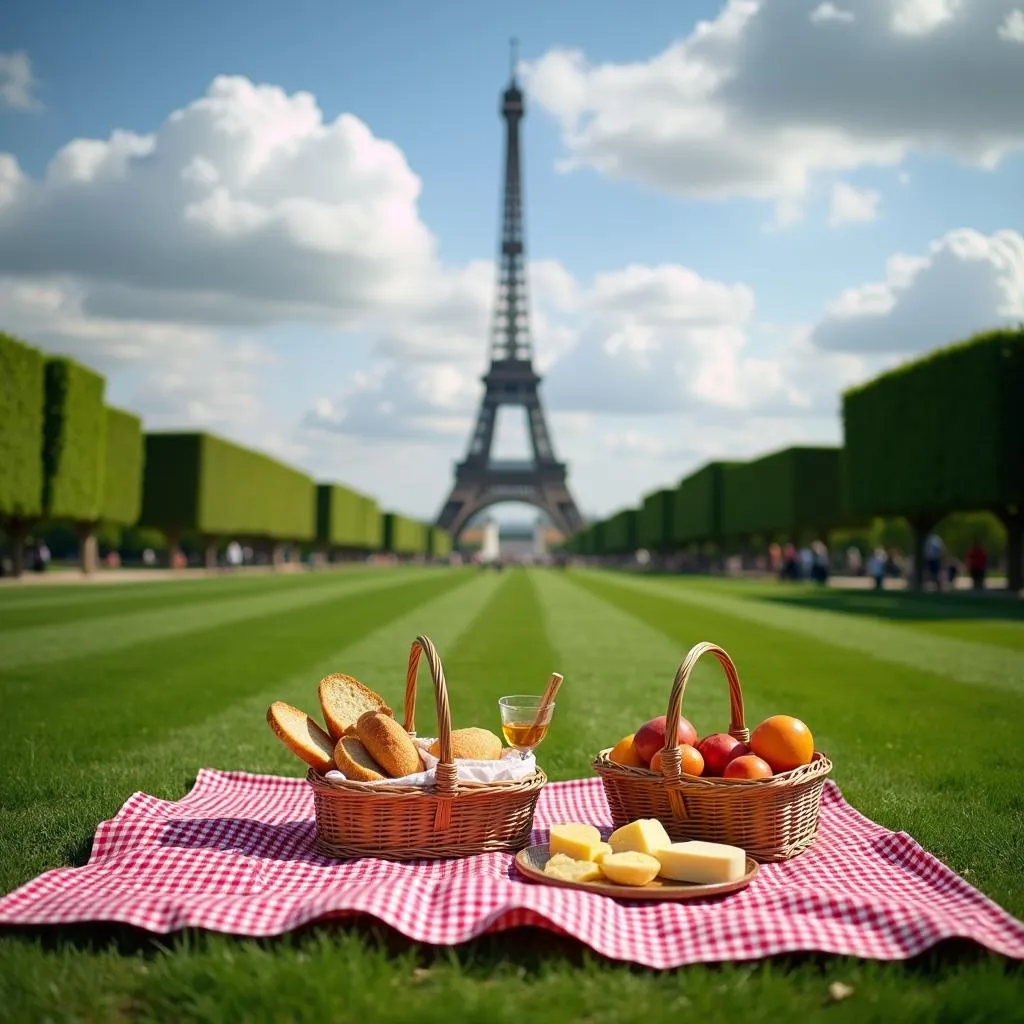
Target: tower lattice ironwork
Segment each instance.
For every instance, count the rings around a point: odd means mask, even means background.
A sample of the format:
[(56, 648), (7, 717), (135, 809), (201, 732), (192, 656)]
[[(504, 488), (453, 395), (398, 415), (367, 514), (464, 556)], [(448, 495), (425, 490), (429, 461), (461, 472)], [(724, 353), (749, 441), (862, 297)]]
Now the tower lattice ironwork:
[[(576, 532), (584, 523), (567, 485), (566, 465), (556, 460), (539, 392), (541, 377), (535, 372), (530, 331), (524, 236), (519, 125), (524, 115), (524, 100), (515, 75), (515, 44), (513, 40), (511, 80), (502, 97), (501, 115), (506, 123), (504, 191), (498, 284), (490, 338), (490, 367), (482, 379), (485, 390), (466, 457), (457, 466), (454, 486), (438, 517), (437, 524), (456, 537), (474, 514), (489, 506), (508, 501), (526, 502), (546, 512), (557, 528), (567, 534)], [(497, 414), (502, 405), (525, 408), (532, 456), (523, 462), (498, 461), (491, 457)]]

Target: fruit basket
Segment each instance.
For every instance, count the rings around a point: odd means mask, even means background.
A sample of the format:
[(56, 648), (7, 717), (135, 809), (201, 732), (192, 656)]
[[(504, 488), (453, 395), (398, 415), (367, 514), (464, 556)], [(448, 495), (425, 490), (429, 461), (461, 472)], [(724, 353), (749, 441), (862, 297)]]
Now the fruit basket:
[(411, 645), (407, 672), (403, 727), (410, 736), (415, 736), (416, 685), (421, 655), (425, 654), (434, 685), (440, 750), (433, 786), (397, 785), (378, 787), (366, 782), (328, 779), (311, 767), (305, 776), (313, 789), (318, 851), (332, 857), (372, 857), (395, 860), (458, 858), (484, 852), (515, 852), (528, 846), (536, 802), (547, 778), (539, 766), (534, 774), (517, 781), (470, 782), (459, 779), (452, 751), (451, 724), (447, 686), (441, 660), (431, 640), (421, 635)]
[(678, 668), (669, 699), (665, 728), (666, 741), (658, 771), (616, 763), (609, 757), (612, 747), (601, 751), (593, 763), (594, 771), (601, 777), (615, 827), (640, 818), (658, 818), (673, 840), (702, 840), (738, 846), (759, 862), (788, 860), (806, 850), (814, 841), (817, 831), (822, 787), (832, 768), (831, 760), (816, 750), (808, 764), (761, 779), (740, 779), (687, 775), (682, 773), (680, 748), (675, 745), (686, 686), (700, 657), (709, 653), (719, 661), (728, 679), (731, 712), (729, 734), (745, 745), (751, 737), (744, 720), (743, 695), (737, 669), (725, 649), (707, 642), (695, 645)]

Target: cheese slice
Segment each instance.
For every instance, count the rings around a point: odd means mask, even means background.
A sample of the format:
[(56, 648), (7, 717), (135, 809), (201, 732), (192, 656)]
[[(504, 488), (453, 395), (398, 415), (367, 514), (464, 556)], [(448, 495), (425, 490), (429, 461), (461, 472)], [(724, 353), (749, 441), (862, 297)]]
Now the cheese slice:
[(641, 852), (630, 851), (607, 854), (602, 858), (599, 868), (608, 880), (616, 884), (634, 886), (644, 886), (656, 877), (660, 868), (660, 863), (656, 858)]
[(728, 883), (742, 878), (746, 870), (746, 855), (743, 849), (734, 846), (703, 841), (675, 842), (657, 852), (661, 876), (671, 880), (702, 884)]
[(603, 846), (600, 833), (596, 827), (587, 824), (567, 823), (553, 825), (550, 830), (549, 843), (549, 854), (553, 856), (560, 853), (572, 859), (580, 861), (595, 861)]
[(652, 819), (638, 819), (623, 826), (613, 832), (608, 841), (615, 853), (630, 852), (637, 852), (655, 856), (657, 851), (671, 845), (671, 840), (660, 820)]
[(602, 876), (601, 868), (593, 862), (575, 860), (563, 854), (556, 854), (547, 861), (544, 868), (544, 874), (564, 881), (587, 882), (599, 880)]

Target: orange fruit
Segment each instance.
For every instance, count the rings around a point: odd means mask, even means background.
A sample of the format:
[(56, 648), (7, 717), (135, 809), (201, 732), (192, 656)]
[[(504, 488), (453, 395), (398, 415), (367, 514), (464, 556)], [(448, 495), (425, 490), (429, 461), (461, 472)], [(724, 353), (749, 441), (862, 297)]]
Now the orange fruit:
[(633, 743), (633, 734), (624, 737), (613, 747), (608, 756), (610, 761), (627, 767), (646, 767), (645, 763), (636, 752)]
[(791, 716), (775, 715), (764, 720), (753, 732), (748, 744), (752, 752), (768, 763), (776, 775), (810, 763), (814, 752), (813, 736), (807, 726), (801, 721)]
[[(698, 776), (702, 775), (704, 768), (704, 759), (700, 752), (693, 746), (686, 744), (681, 744), (679, 748), (681, 756), (681, 768), (683, 775)], [(652, 758), (650, 765), (651, 770), (658, 772), (662, 771), (662, 756), (663, 750), (658, 750)]]
[(728, 763), (723, 772), (723, 778), (730, 779), (766, 779), (772, 777), (773, 772), (769, 764), (757, 755), (750, 754), (739, 756)]

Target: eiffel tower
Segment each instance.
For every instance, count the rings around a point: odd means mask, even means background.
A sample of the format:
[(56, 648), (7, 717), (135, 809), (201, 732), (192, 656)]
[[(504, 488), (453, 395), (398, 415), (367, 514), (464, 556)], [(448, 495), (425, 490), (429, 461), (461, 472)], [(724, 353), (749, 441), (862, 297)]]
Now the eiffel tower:
[[(524, 254), (519, 128), (524, 112), (524, 100), (515, 75), (515, 43), (513, 39), (511, 81), (503, 96), (501, 114), (506, 123), (504, 201), (498, 293), (491, 333), (489, 370), (482, 378), (485, 390), (466, 458), (457, 465), (454, 486), (436, 521), (455, 538), (476, 513), (491, 505), (509, 501), (529, 503), (547, 513), (557, 528), (568, 536), (580, 529), (584, 523), (567, 485), (566, 464), (556, 461), (538, 389), (541, 379), (533, 368)], [(503, 406), (518, 406), (526, 410), (533, 458), (520, 462), (496, 461), (491, 456), (497, 412)]]

